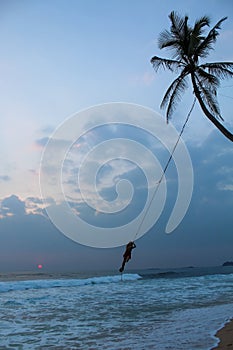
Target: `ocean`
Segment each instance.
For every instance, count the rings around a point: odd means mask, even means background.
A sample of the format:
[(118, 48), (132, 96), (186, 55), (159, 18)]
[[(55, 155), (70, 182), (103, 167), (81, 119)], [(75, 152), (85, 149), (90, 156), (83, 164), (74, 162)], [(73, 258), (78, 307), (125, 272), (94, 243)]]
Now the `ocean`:
[(215, 332), (228, 320), (233, 316), (233, 266), (223, 267), (168, 269), (152, 269), (137, 271), (127, 271), (121, 276), (118, 272), (80, 273), (28, 273), (0, 274), (0, 349), (66, 350), (72, 349), (91, 350), (101, 349), (120, 350), (145, 350), (153, 349), (192, 350), (197, 349), (208, 350), (218, 343), (214, 336)]

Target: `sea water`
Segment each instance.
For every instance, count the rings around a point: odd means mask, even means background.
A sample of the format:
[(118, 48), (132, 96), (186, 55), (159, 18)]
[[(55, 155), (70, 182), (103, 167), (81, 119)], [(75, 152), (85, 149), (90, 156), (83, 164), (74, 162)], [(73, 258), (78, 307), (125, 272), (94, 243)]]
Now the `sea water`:
[(233, 316), (233, 267), (219, 267), (217, 268), (194, 268), (163, 270), (149, 270), (127, 273), (121, 275), (115, 272), (82, 274), (78, 273), (68, 274), (28, 274), (0, 275), (0, 349), (49, 349), (64, 350), (74, 349), (89, 350), (101, 349), (131, 350), (154, 349), (163, 350), (167, 349), (178, 350), (210, 349), (216, 344), (217, 340), (214, 336), (215, 332), (229, 319)]

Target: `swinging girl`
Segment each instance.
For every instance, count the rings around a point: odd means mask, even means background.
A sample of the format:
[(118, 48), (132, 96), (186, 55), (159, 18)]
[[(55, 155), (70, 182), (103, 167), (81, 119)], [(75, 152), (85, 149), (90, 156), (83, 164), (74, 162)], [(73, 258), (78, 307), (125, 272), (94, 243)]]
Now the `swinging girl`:
[(122, 273), (124, 270), (125, 265), (131, 258), (131, 254), (133, 249), (137, 247), (136, 246), (134, 242), (132, 241), (131, 241), (126, 245), (126, 249), (123, 255), (123, 260), (122, 265), (119, 270)]

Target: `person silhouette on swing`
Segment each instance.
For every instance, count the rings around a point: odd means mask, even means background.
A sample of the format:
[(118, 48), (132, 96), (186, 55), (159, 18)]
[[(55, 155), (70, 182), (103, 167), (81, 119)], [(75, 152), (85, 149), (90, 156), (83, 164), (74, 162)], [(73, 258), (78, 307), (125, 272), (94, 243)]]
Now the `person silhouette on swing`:
[(123, 255), (123, 260), (122, 265), (119, 270), (122, 273), (124, 270), (125, 265), (131, 258), (131, 254), (133, 249), (137, 247), (136, 246), (134, 242), (132, 241), (131, 241), (126, 245), (126, 249)]

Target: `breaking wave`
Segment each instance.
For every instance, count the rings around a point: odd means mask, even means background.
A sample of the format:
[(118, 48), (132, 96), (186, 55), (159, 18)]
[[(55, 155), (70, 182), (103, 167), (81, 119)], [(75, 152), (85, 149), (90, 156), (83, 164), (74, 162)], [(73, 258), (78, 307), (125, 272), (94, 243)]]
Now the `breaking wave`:
[[(19, 290), (40, 289), (44, 289), (64, 287), (77, 287), (86, 285), (107, 284), (116, 283), (121, 282), (121, 275), (113, 275), (111, 276), (106, 276), (94, 277), (78, 279), (48, 279), (20, 281), (0, 282), (0, 293)], [(141, 278), (141, 276), (137, 274), (123, 274), (123, 281), (135, 281)]]

